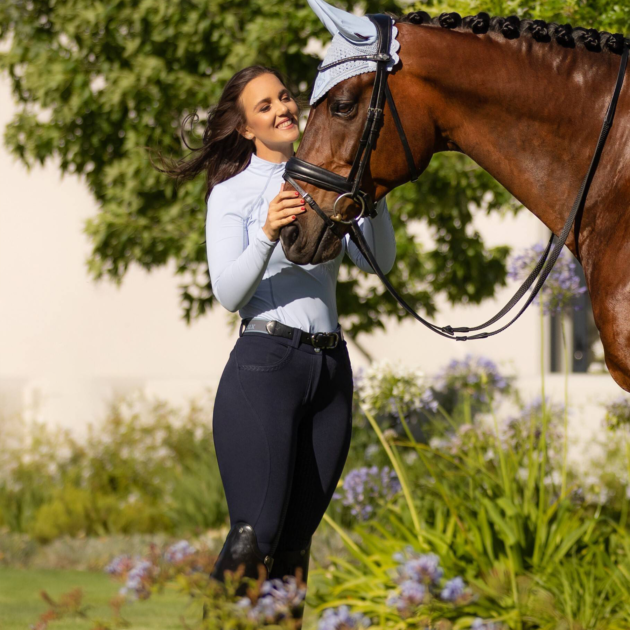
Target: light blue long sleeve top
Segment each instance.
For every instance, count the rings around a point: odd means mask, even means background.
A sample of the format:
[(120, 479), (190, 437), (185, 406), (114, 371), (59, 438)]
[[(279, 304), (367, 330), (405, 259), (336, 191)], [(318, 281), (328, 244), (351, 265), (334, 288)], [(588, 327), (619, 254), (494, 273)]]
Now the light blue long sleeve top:
[[(262, 228), (266, 221), (269, 206), (284, 184), (283, 174), (286, 163), (276, 163), (265, 160), (254, 154), (245, 170), (214, 187), (208, 199), (206, 229), (206, 244), (210, 277), (213, 294), (226, 309), (232, 312), (238, 311), (242, 319), (257, 318), (277, 321), (310, 332), (330, 332), (336, 329), (338, 322), (336, 295), (337, 276), (345, 252), (357, 266), (366, 272), (375, 273), (347, 234), (343, 239), (341, 251), (335, 259), (319, 264), (298, 265), (287, 259), (279, 240), (271, 241)], [(395, 234), (384, 197), (377, 205), (377, 217), (359, 219), (359, 226), (382, 271), (387, 274), (393, 266), (396, 254)]]

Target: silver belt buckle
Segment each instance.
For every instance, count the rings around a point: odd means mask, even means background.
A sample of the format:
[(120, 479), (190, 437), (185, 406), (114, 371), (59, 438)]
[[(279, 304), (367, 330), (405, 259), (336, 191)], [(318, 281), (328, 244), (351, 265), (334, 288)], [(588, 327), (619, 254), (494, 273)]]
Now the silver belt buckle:
[(320, 343), (326, 335), (326, 333), (314, 333), (316, 334), (312, 334), (311, 339), (312, 344), (317, 351), (321, 350), (321, 349), (327, 347), (323, 345), (320, 345)]
[[(323, 348), (328, 349), (332, 349), (336, 347), (338, 343), (339, 339), (338, 333), (333, 332), (331, 333), (316, 333), (312, 335), (312, 339), (313, 345), (318, 352)], [(319, 345), (321, 340), (322, 341), (329, 338), (334, 335), (334, 345)]]

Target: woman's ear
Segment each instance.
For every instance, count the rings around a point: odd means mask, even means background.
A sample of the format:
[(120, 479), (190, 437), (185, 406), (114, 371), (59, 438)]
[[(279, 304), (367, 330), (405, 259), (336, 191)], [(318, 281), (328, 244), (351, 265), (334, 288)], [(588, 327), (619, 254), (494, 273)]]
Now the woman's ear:
[(249, 140), (254, 140), (255, 136), (247, 127), (241, 127), (237, 128), (237, 130), (243, 137)]

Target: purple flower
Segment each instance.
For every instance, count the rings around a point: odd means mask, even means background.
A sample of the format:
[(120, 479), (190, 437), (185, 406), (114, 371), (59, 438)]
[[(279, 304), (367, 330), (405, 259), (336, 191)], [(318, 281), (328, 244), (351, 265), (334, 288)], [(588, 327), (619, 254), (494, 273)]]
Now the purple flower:
[(360, 613), (350, 613), (350, 608), (346, 605), (342, 605), (335, 609), (329, 608), (324, 611), (318, 623), (317, 630), (346, 630), (362, 628), (366, 628), (372, 625), (371, 619)]
[(144, 598), (148, 597), (150, 593), (149, 586), (149, 582), (154, 570), (154, 566), (149, 560), (141, 560), (136, 563), (128, 574), (125, 586), (120, 589), (120, 593), (124, 595), (130, 595), (135, 598)]
[(380, 501), (386, 501), (390, 499), (401, 490), (401, 485), (394, 470), (385, 465), (381, 470), (375, 465), (371, 467), (361, 467), (350, 471), (343, 480), (343, 493), (334, 492), (333, 498), (342, 500), (343, 505), (351, 506), (351, 513), (362, 520), (366, 520), (372, 516), (374, 511), (374, 505)]
[(439, 565), (439, 557), (434, 554), (426, 554), (413, 558), (406, 562), (403, 568), (403, 574), (408, 575), (412, 578), (419, 581), (436, 583), (441, 579), (443, 572)]
[(465, 584), (462, 578), (458, 576), (448, 581), (445, 585), (441, 593), (442, 600), (450, 602), (454, 602), (461, 597), (464, 592)]
[[(529, 402), (524, 404), (521, 410), (520, 417), (523, 418), (531, 418), (532, 415), (542, 415), (542, 397), (538, 394)], [(549, 397), (545, 397), (545, 406), (548, 413), (553, 417), (562, 417), (564, 413), (564, 404), (562, 403), (553, 402)]]
[(261, 588), (261, 594), (253, 608), (249, 598), (243, 598), (237, 604), (239, 608), (248, 609), (247, 616), (252, 620), (260, 624), (265, 623), (276, 623), (285, 618), (291, 618), (293, 612), (302, 607), (306, 593), (306, 585), (298, 586), (296, 576), (286, 576), (285, 581), (277, 578), (265, 581)]
[(434, 553), (420, 554), (413, 549), (410, 545), (407, 545), (404, 551), (393, 554), (392, 558), (401, 564), (397, 568), (398, 575), (395, 581), (400, 584), (406, 580), (414, 580), (419, 583), (428, 584), (438, 584), (443, 575), (443, 570), (440, 566), (440, 561), (438, 556)]
[[(503, 423), (500, 432), (500, 438), (503, 443), (518, 448), (527, 443), (530, 438), (530, 433), (533, 429), (533, 436), (534, 444), (537, 444), (542, 435), (543, 426), (542, 407), (542, 396), (537, 396), (523, 406), (517, 415), (508, 417)], [(564, 417), (564, 404), (553, 402), (546, 396), (545, 406), (548, 417), (547, 443), (552, 450), (555, 444), (561, 443), (562, 439), (561, 421)]]
[(471, 626), (471, 630), (501, 630), (502, 626), (501, 624), (488, 621), (484, 620), (480, 618), (476, 618), (473, 622)]
[(400, 594), (393, 592), (388, 596), (386, 601), (387, 605), (396, 607), (397, 611), (401, 614), (406, 615), (410, 614), (412, 610), (424, 602), (428, 594), (427, 589), (425, 585), (409, 579), (401, 583)]
[(180, 540), (180, 541), (170, 546), (164, 553), (164, 557), (167, 562), (174, 563), (178, 563), (187, 557), (196, 553), (196, 549), (186, 540)]
[(454, 359), (436, 375), (433, 388), (436, 392), (446, 395), (458, 397), (463, 393), (468, 394), (473, 402), (487, 404), (499, 394), (506, 394), (510, 391), (512, 379), (501, 374), (497, 366), (491, 359), (481, 356), (475, 356), (468, 354), (463, 360)]
[(431, 606), (438, 594), (444, 602), (455, 604), (464, 594), (466, 586), (461, 577), (456, 577), (448, 581), (441, 586), (444, 572), (440, 565), (439, 557), (435, 553), (420, 554), (414, 550), (411, 545), (407, 545), (402, 551), (392, 554), (392, 558), (399, 563), (392, 580), (400, 586), (397, 590), (390, 591), (386, 600), (386, 605), (395, 607), (401, 616), (406, 617), (412, 615), (419, 606)]
[(429, 388), (422, 394), (421, 399), (421, 403), (423, 408), (435, 413), (438, 411), (438, 401), (435, 399), (433, 391)]
[[(544, 314), (557, 314), (580, 308), (575, 302), (575, 298), (586, 291), (586, 287), (581, 285), (580, 277), (576, 274), (576, 266), (569, 252), (563, 248), (560, 255), (546, 281), (534, 301), (537, 305), (542, 300)], [(537, 243), (529, 250), (524, 253), (513, 256), (510, 262), (508, 270), (508, 277), (515, 280), (524, 280), (534, 268), (545, 248), (543, 244)]]
[(114, 558), (105, 568), (104, 571), (107, 573), (118, 576), (122, 575), (131, 569), (134, 565), (134, 560), (128, 554), (124, 554)]
[(626, 394), (622, 394), (605, 407), (606, 412), (604, 420), (604, 424), (609, 430), (614, 431), (622, 428), (628, 430), (630, 427), (630, 397)]

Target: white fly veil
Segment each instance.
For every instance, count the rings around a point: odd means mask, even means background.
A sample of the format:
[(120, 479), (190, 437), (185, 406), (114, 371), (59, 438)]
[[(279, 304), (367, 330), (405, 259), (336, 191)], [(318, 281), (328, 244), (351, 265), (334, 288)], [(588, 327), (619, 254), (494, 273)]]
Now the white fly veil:
[[(333, 36), (332, 41), (323, 61), (323, 65), (352, 56), (378, 53), (378, 36), (376, 27), (367, 16), (357, 16), (332, 6), (322, 0), (307, 0), (313, 10)], [(355, 60), (342, 63), (318, 73), (310, 99), (311, 105), (329, 91), (333, 86), (346, 79), (364, 73), (376, 71), (377, 63), (373, 61), (363, 60)], [(401, 44), (395, 39), (398, 32), (392, 21), (392, 33), (390, 51), (391, 58), (387, 64), (387, 70), (391, 71), (400, 58), (397, 53)]]

